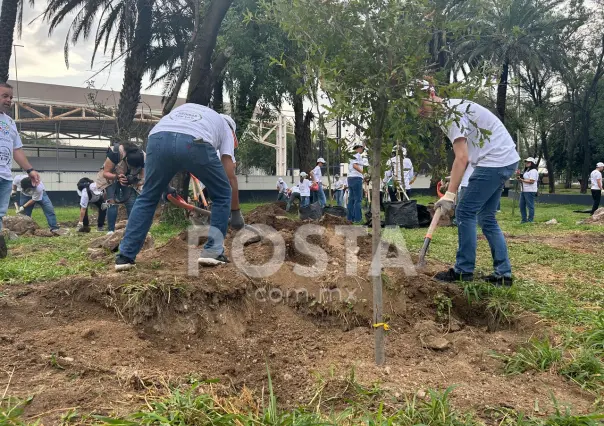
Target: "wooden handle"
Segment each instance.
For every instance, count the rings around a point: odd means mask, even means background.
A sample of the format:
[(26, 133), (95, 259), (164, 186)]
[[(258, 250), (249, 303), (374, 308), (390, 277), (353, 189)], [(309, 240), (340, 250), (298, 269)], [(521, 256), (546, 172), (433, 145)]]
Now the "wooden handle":
[(441, 208), (439, 206), (435, 211), (433, 218), (427, 232), (426, 237), (431, 239), (433, 233), (438, 225), (442, 212)]

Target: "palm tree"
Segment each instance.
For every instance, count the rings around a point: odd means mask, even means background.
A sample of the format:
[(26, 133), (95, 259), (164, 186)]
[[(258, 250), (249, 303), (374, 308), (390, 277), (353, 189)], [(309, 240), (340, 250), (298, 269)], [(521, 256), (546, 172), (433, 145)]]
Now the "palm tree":
[(541, 64), (545, 62), (548, 54), (547, 46), (542, 45), (540, 41), (550, 34), (563, 31), (566, 26), (574, 21), (574, 17), (569, 18), (560, 15), (554, 10), (564, 3), (564, 0), (486, 0), (482, 5), (482, 9), (474, 19), (476, 31), (474, 35), (461, 40), (457, 46), (457, 52), (469, 63), (475, 63), (478, 59), (488, 62), (498, 70), (497, 109), (500, 119), (504, 121), (505, 115), (507, 90), (510, 74), (520, 63), (526, 64), (530, 69), (538, 69)]
[(101, 47), (104, 54), (109, 54), (112, 61), (125, 56), (124, 81), (118, 107), (117, 118), (118, 137), (124, 141), (130, 138), (132, 124), (140, 98), (141, 82), (146, 69), (149, 47), (151, 43), (152, 31), (153, 0), (50, 0), (42, 16), (49, 22), (49, 37), (68, 15), (75, 13), (65, 40), (64, 48), (66, 65), (69, 66), (69, 44), (75, 44), (81, 40), (86, 40), (91, 36), (94, 23), (98, 21), (97, 28), (94, 34), (94, 47), (91, 59), (91, 67), (97, 54)]
[[(15, 25), (17, 25), (18, 35), (21, 36), (22, 28), (23, 0), (2, 0), (0, 15), (0, 83), (5, 83), (9, 77), (9, 68), (13, 45), (13, 40)], [(29, 3), (33, 7), (34, 1), (30, 0)]]

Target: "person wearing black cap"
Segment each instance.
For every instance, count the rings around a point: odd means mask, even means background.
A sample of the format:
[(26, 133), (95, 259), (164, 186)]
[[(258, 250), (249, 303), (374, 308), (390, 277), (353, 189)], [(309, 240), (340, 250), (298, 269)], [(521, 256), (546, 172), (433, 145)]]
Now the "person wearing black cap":
[[(522, 186), (521, 196), (519, 206), (521, 214), (521, 223), (532, 223), (534, 219), (534, 207), (535, 199), (538, 189), (538, 182), (539, 176), (536, 161), (532, 156), (525, 159), (525, 168), (522, 174), (518, 179)], [(527, 215), (527, 209), (528, 211), (528, 218)]]
[(353, 147), (355, 153), (349, 163), (349, 169), (347, 181), (348, 191), (347, 219), (354, 223), (362, 221), (361, 201), (363, 194), (363, 168), (365, 163), (361, 155), (364, 151), (363, 145), (358, 144)]

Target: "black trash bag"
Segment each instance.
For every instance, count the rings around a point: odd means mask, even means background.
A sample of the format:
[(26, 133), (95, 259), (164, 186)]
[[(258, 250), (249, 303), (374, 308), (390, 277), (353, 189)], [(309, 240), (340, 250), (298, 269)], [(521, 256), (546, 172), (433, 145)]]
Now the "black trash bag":
[(323, 209), (319, 202), (315, 202), (306, 207), (300, 208), (299, 210), (300, 220), (306, 220), (310, 219), (313, 220), (320, 220), (323, 214)]
[[(365, 222), (364, 226), (371, 227), (372, 225), (372, 215), (371, 211), (369, 211), (365, 213), (365, 218), (366, 222)], [(383, 229), (386, 225), (384, 220), (383, 220), (380, 221), (380, 225)]]
[(341, 206), (328, 207), (330, 206), (323, 208), (323, 213), (325, 214), (329, 214), (335, 216), (342, 217), (346, 217), (347, 215), (347, 209)]
[(431, 216), (430, 212), (427, 207), (423, 205), (417, 204), (417, 209), (418, 221), (419, 227), (429, 227), (429, 226), (431, 222)]
[(419, 227), (418, 214), (416, 200), (410, 200), (408, 201), (404, 201), (385, 203), (385, 222), (387, 226), (396, 225), (406, 228), (415, 228)]

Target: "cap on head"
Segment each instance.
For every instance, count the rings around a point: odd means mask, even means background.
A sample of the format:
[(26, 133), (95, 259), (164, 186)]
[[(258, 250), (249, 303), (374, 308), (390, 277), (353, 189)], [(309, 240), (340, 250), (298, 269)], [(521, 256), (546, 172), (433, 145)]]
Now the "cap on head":
[(429, 81), (429, 80), (425, 78), (423, 79), (419, 79), (415, 80), (412, 82), (413, 86), (412, 90), (414, 95), (417, 92), (425, 92), (426, 94), (435, 95), (435, 91), (434, 84)]
[(279, 183), (283, 183), (283, 178), (279, 178), (278, 181)]
[(228, 115), (224, 114), (220, 114), (220, 115), (227, 123), (233, 132), (236, 132), (236, 124), (232, 117), (231, 117)]
[(596, 166), (597, 168), (604, 167), (604, 163), (600, 162), (598, 162)]
[(336, 179), (340, 178), (340, 175), (339, 174), (335, 174), (334, 177)]
[(306, 177), (307, 175), (307, 173), (305, 172), (301, 172), (300, 175), (302, 177)]
[(322, 163), (324, 164), (327, 162), (323, 159), (325, 158), (319, 157), (321, 158), (318, 158), (316, 162), (318, 163)]
[(365, 147), (361, 144), (357, 144), (353, 146), (353, 150), (355, 150), (359, 148), (363, 148), (361, 149), (365, 150)]
[(537, 164), (537, 160), (536, 159), (532, 157), (529, 157), (525, 159), (525, 162), (532, 162), (533, 164)]

